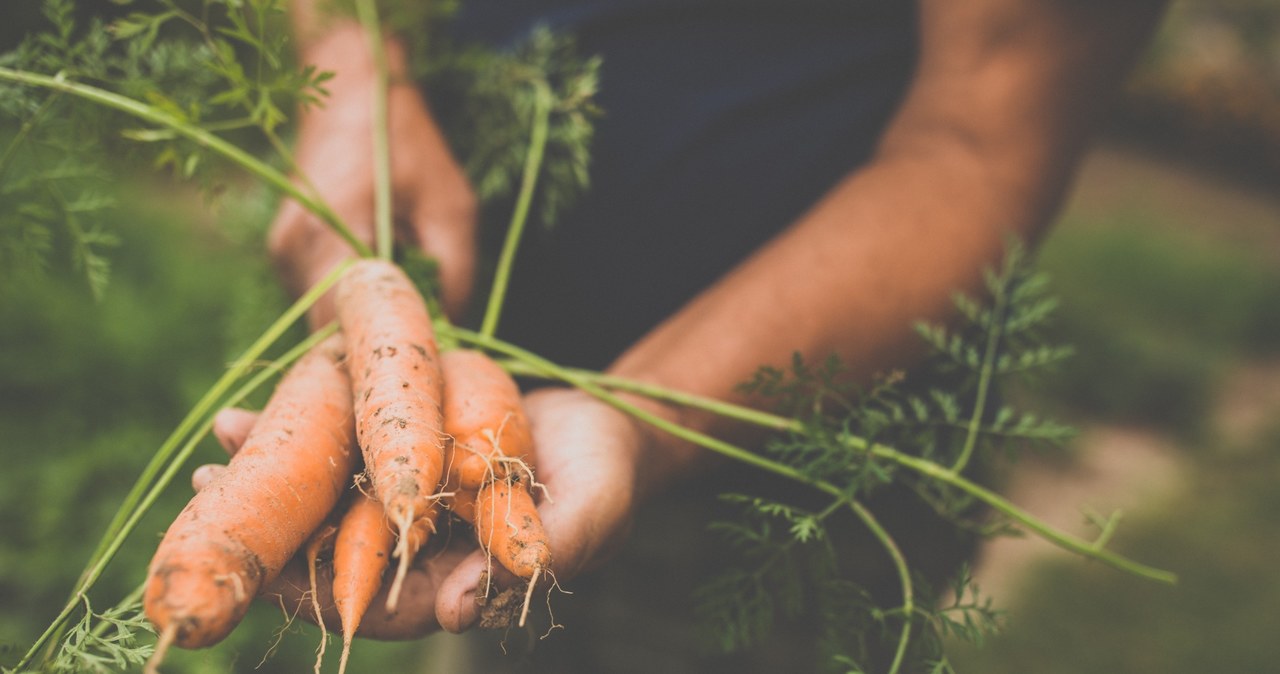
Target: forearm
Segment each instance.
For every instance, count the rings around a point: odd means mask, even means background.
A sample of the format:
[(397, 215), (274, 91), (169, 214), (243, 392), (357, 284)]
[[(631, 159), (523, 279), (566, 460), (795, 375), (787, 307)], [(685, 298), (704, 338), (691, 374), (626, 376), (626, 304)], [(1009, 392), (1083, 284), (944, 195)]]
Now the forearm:
[[(914, 321), (947, 319), (952, 292), (974, 290), (984, 268), (998, 259), (1010, 234), (1032, 239), (1051, 217), (1068, 183), (1086, 136), (1155, 17), (1160, 3), (1132, 4), (1118, 10), (1057, 0), (974, 0), (965, 3), (925, 2), (921, 67), (904, 104), (885, 133), (875, 159), (842, 182), (791, 227), (627, 351), (610, 369), (615, 373), (698, 394), (750, 404), (735, 388), (763, 365), (785, 366), (796, 352), (812, 363), (835, 353), (858, 379), (908, 363), (918, 340), (911, 332)], [(668, 437), (655, 443), (646, 468), (655, 485), (694, 466), (706, 455)], [(741, 432), (716, 417), (687, 410), (666, 409), (686, 425), (721, 436)]]
[[(1030, 230), (1028, 202), (992, 194), (973, 158), (962, 152), (939, 150), (938, 156), (910, 153), (884, 156), (848, 178), (788, 230), (647, 335), (613, 364), (610, 372), (713, 398), (751, 404), (736, 388), (763, 365), (785, 368), (795, 352), (813, 363), (835, 354), (861, 379), (907, 362), (919, 342), (910, 328), (917, 319), (937, 320), (947, 316), (952, 291), (972, 288), (983, 266), (999, 257), (1006, 235)], [(709, 458), (692, 446), (662, 441), (650, 459), (651, 482), (659, 484)], [(682, 409), (679, 422), (712, 435), (745, 439), (741, 431), (713, 415)]]

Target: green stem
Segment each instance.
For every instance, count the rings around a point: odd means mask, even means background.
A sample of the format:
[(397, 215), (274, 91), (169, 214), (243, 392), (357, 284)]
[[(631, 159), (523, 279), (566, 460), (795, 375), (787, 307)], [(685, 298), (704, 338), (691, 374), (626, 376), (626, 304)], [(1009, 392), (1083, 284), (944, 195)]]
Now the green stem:
[(371, 103), (373, 110), (373, 137), (376, 252), (382, 260), (392, 260), (393, 249), (392, 194), (390, 171), (390, 153), (388, 119), (388, 64), (375, 0), (357, 0), (356, 7), (360, 22), (367, 36), (375, 65), (375, 89)]
[[(231, 387), (287, 329), (299, 319), (337, 281), (351, 264), (345, 263), (337, 267), (298, 300), (255, 341), (208, 390), (165, 441), (146, 466), (109, 524), (103, 537), (91, 557), (67, 605), (19, 664), (18, 668), (30, 661), (34, 654), (56, 631), (60, 631), (81, 596), (90, 589), (103, 569), (154, 499), (153, 495), (168, 482), (175, 467), (175, 456), (180, 456), (179, 446), (201, 419), (208, 417), (220, 400), (224, 405), (235, 403), (221, 399)], [(170, 468), (157, 480), (167, 463)]]
[(982, 421), (990, 394), (990, 388), (994, 373), (997, 350), (1003, 330), (1005, 309), (1007, 304), (1008, 289), (1002, 285), (995, 301), (988, 328), (987, 341), (985, 348), (973, 412), (969, 423), (965, 443), (959, 456), (950, 468), (952, 473), (958, 474), (967, 466), (976, 447)]
[[(179, 137), (177, 132), (170, 128), (139, 128), (121, 130), (121, 135), (130, 140), (142, 142), (155, 142), (173, 140)], [(256, 126), (256, 122), (250, 117), (236, 118), (204, 123), (199, 127), (211, 133), (237, 130)]]
[(503, 304), (515, 255), (528, 215), (544, 156), (549, 129), (549, 121), (552, 102), (552, 93), (544, 82), (535, 81), (535, 103), (529, 149), (523, 169), (520, 189), (500, 256), (480, 331), (481, 336), (488, 337), (495, 335)]
[(871, 445), (870, 452), (875, 456), (885, 458), (923, 475), (937, 479), (965, 492), (990, 506), (1056, 546), (1083, 556), (1096, 559), (1110, 566), (1147, 579), (1168, 584), (1175, 584), (1178, 580), (1176, 574), (1139, 563), (1102, 548), (1096, 542), (1090, 542), (1056, 530), (993, 492), (954, 473), (949, 469), (927, 460), (911, 456), (881, 445)]
[(60, 76), (53, 77), (0, 67), (0, 80), (9, 81), (69, 93), (78, 97), (131, 115), (152, 123), (170, 128), (190, 140), (226, 158), (262, 180), (272, 187), (293, 199), (326, 223), (362, 256), (367, 257), (374, 255), (370, 248), (357, 238), (343, 221), (327, 204), (303, 192), (284, 174), (236, 146), (201, 128), (141, 102), (92, 86), (70, 81)]
[(512, 344), (478, 333), (453, 326), (449, 331), (460, 341), (479, 346), (524, 362), (551, 378), (565, 382), (595, 397), (605, 403), (677, 437), (738, 461), (748, 464), (786, 478), (810, 485), (830, 494), (838, 496), (843, 493), (836, 487), (828, 483), (811, 479), (792, 467), (762, 457), (745, 449), (662, 418), (619, 397), (588, 378), (580, 376), (573, 370), (565, 368)]
[[(574, 385), (615, 407), (629, 413), (678, 437), (726, 456), (809, 485), (834, 495), (842, 494), (839, 488), (825, 481), (812, 480), (793, 468), (759, 456), (747, 450), (675, 424), (634, 406), (608, 392), (606, 386), (674, 402), (687, 402), (699, 407), (766, 428), (803, 433), (805, 428), (792, 420), (720, 401), (715, 401), (642, 382), (563, 367), (502, 341), (459, 328), (447, 328), (459, 340), (480, 346), (513, 358), (519, 363), (511, 370), (523, 375), (547, 377)], [(1071, 552), (1096, 559), (1113, 567), (1153, 581), (1171, 584), (1176, 582), (1176, 574), (1139, 563), (1101, 548), (1097, 545), (1055, 530), (1000, 496), (933, 462), (906, 454), (887, 446), (871, 443), (864, 438), (846, 433), (840, 440), (849, 447), (864, 451), (955, 487), (986, 503), (1051, 543)]]
[[(725, 418), (740, 421), (776, 431), (802, 433), (804, 429), (802, 424), (793, 419), (716, 399), (667, 388), (650, 383), (588, 370), (572, 368), (561, 368), (577, 377), (600, 385), (608, 389), (635, 393), (650, 398), (712, 413)], [(509, 359), (500, 363), (507, 371), (517, 376), (546, 377), (546, 373), (522, 361)]]
[(904, 622), (895, 655), (888, 674), (897, 674), (902, 665), (910, 638), (911, 622), (914, 610), (914, 591), (909, 568), (901, 551), (894, 540), (869, 510), (857, 501), (849, 500), (849, 505), (853, 512), (871, 531), (891, 557), (900, 581), (903, 598), (902, 612)]

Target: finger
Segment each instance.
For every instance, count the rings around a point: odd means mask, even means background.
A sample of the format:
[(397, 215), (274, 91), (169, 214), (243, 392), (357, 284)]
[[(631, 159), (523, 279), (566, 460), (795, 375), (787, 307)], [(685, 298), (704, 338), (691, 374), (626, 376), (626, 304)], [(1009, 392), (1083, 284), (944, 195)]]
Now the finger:
[(258, 417), (258, 413), (238, 408), (224, 408), (214, 416), (212, 432), (227, 453), (234, 456), (244, 443)]
[(440, 266), (441, 300), (447, 313), (456, 319), (464, 312), (471, 293), (474, 277), (476, 241), (475, 212), (469, 201), (462, 199), (463, 204), (446, 207), (433, 202), (428, 194), (421, 197), (412, 218), (413, 235), (417, 244), (425, 254), (437, 260)]
[(226, 471), (226, 466), (218, 464), (207, 464), (199, 467), (192, 473), (192, 486), (195, 492), (199, 492), (220, 476)]
[(476, 599), (484, 574), (490, 566), (490, 561), (482, 550), (477, 550), (464, 559), (442, 583), (437, 594), (435, 605), (436, 618), (441, 628), (455, 634), (463, 632), (475, 625), (479, 617), (479, 606)]
[[(349, 243), (293, 201), (285, 201), (270, 231), (267, 245), (280, 277), (294, 296), (299, 296), (309, 289), (343, 261), (356, 257), (356, 253)], [(346, 222), (356, 236), (367, 241), (371, 236), (372, 201), (359, 195), (338, 195), (331, 204), (334, 210), (343, 215)], [(313, 329), (323, 326), (334, 318), (332, 291), (323, 296), (307, 313)]]

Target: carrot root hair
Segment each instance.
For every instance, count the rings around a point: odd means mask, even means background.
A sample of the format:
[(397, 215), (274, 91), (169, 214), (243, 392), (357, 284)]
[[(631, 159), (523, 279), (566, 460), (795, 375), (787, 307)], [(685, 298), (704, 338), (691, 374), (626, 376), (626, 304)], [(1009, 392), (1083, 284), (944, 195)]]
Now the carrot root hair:
[(542, 567), (536, 567), (528, 584), (518, 622), (518, 627), (524, 627), (529, 611), (531, 599), (542, 571)]
[(144, 668), (144, 674), (160, 674), (158, 668), (165, 658), (170, 648), (174, 643), (178, 634), (178, 623), (175, 621), (166, 626), (159, 637), (152, 655), (148, 660)]
[(388, 594), (386, 605), (388, 612), (393, 613), (397, 610), (399, 596), (402, 589), (403, 582), (407, 574), (412, 555), (410, 541), (410, 531), (412, 527), (413, 515), (411, 511), (402, 511), (395, 524), (398, 531), (398, 539), (394, 554), (399, 560), (394, 578)]
[(322, 663), (327, 646), (328, 635), (319, 598), (317, 575), (317, 560), (324, 546), (336, 536), (337, 528), (332, 525), (327, 525), (313, 536), (306, 549), (310, 598), (317, 625), (322, 633), (317, 651), (317, 657), (314, 669), (315, 674), (321, 674)]

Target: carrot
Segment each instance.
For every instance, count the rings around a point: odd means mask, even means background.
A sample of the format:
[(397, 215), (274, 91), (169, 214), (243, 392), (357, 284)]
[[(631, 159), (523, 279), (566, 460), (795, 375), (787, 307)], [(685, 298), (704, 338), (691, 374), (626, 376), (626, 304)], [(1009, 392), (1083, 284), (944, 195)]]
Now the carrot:
[(517, 480), (510, 481), (499, 480), (492, 482), (480, 490), (476, 503), (476, 522), (477, 538), (484, 549), (496, 558), (502, 566), (520, 578), (529, 580), (549, 566), (551, 561), (549, 544), (539, 515), (524, 482)]
[(468, 523), (474, 525), (476, 517), (476, 503), (478, 499), (478, 492), (474, 490), (460, 489), (446, 496), (443, 500), (445, 507), (456, 516)]
[[(349, 343), (348, 368), (352, 378), (357, 434), (374, 492), (399, 533), (399, 542), (394, 553), (400, 560), (395, 587), (399, 587), (414, 552), (409, 533), (416, 521), (428, 517), (439, 487), (444, 465), (444, 437), (441, 431), (441, 402), (443, 385), (431, 321), (424, 300), (405, 274), (395, 264), (379, 260), (361, 260), (353, 265), (336, 287), (335, 301), (340, 323)], [(393, 592), (388, 603), (394, 607), (397, 593)]]
[[(199, 492), (169, 527), (150, 565), (143, 606), (166, 647), (173, 642), (184, 648), (202, 648), (220, 641), (238, 623), (263, 585), (270, 582), (323, 521), (340, 498), (355, 467), (354, 434), (349, 378), (340, 366), (342, 339), (334, 336), (318, 345), (285, 375), (244, 444), (220, 475)], [(159, 647), (152, 662), (164, 657)]]
[(519, 622), (520, 627), (525, 624), (531, 598), (539, 577), (551, 564), (550, 544), (531, 496), (523, 481), (517, 480), (495, 480), (480, 489), (475, 506), (475, 527), (478, 540), (483, 550), (509, 571), (528, 582)]
[(380, 502), (358, 492), (340, 524), (334, 547), (333, 564), (333, 595), (338, 611), (343, 633), (343, 649), (338, 672), (345, 672), (353, 637), (374, 596), (379, 588), (394, 545), (394, 534)]
[(441, 367), (445, 382), (443, 405), (444, 430), (452, 439), (452, 454), (447, 460), (448, 474), (444, 491), (460, 489), (477, 490), (489, 480), (501, 479), (511, 474), (511, 464), (520, 464), (527, 472), (532, 453), (532, 438), (529, 423), (523, 409), (520, 390), (513, 379), (494, 361), (482, 353), (471, 350), (453, 350), (441, 355)]

